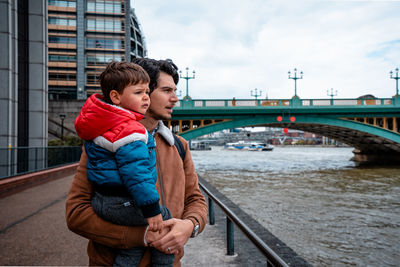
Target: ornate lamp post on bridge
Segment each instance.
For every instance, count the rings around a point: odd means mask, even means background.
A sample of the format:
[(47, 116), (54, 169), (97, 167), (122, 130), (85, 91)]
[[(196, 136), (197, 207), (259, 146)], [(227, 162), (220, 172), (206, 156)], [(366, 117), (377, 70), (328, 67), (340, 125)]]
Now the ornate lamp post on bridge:
[(288, 77), (289, 79), (293, 79), (295, 83), (295, 93), (294, 97), (297, 98), (298, 98), (297, 93), (297, 80), (299, 79), (303, 79), (303, 71), (300, 71), (300, 76), (297, 76), (297, 68), (294, 68), (294, 76), (291, 76), (291, 72), (289, 70), (288, 73)]
[(195, 79), (195, 72), (193, 69), (193, 75), (191, 76), (189, 76), (188, 71), (189, 73), (189, 69), (190, 68), (186, 67), (186, 76), (182, 76), (182, 72), (181, 70), (179, 71), (180, 77), (181, 78), (186, 79), (186, 97), (185, 95), (184, 99), (190, 99), (188, 92), (189, 90), (188, 85), (188, 81), (191, 79)]
[(393, 71), (390, 71), (390, 77), (391, 79), (395, 79), (396, 81), (396, 98), (399, 95), (398, 90), (399, 90), (398, 87), (398, 80), (400, 79), (399, 74), (399, 68), (397, 68), (395, 69), (396, 73), (394, 77), (393, 75)]
[(327, 91), (327, 95), (331, 97), (332, 100), (334, 96), (337, 96), (337, 90), (335, 90), (335, 95), (333, 92), (333, 88), (331, 88), (330, 92), (331, 91), (329, 95), (329, 91), (328, 89)]
[(251, 90), (251, 96), (254, 96), (257, 101), (257, 97), (260, 96), (261, 96), (262, 92), (262, 90), (259, 91), (259, 93), (257, 88), (255, 88), (255, 92), (253, 95), (253, 90)]

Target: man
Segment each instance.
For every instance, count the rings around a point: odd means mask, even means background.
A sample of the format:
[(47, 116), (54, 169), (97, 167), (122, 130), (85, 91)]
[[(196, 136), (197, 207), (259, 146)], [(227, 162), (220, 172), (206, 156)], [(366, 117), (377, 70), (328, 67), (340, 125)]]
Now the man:
[[(156, 143), (156, 150), (158, 179), (156, 187), (161, 199), (162, 204), (169, 208), (173, 218), (165, 222), (170, 229), (161, 233), (147, 232), (146, 227), (133, 227), (116, 225), (103, 220), (94, 213), (91, 205), (92, 187), (86, 176), (86, 167), (87, 155), (83, 151), (76, 175), (71, 185), (66, 204), (66, 216), (67, 224), (70, 230), (89, 239), (88, 249), (89, 265), (112, 265), (115, 254), (113, 248), (123, 249), (138, 246), (150, 245), (161, 251), (175, 255), (174, 266), (180, 266), (180, 259), (183, 255), (183, 247), (189, 238), (195, 236), (205, 228), (207, 214), (207, 205), (198, 185), (198, 180), (191, 157), (187, 141), (179, 137), (187, 153), (183, 161), (174, 143), (174, 138), (170, 130), (162, 124), (162, 120), (171, 119), (172, 109), (178, 100), (175, 94), (176, 88), (179, 78), (176, 67), (172, 62), (167, 60), (136, 59), (132, 62), (139, 65), (147, 71), (150, 77), (150, 95), (151, 103), (144, 119), (140, 121), (154, 136)], [(149, 252), (147, 250), (139, 266), (148, 266), (150, 262)]]

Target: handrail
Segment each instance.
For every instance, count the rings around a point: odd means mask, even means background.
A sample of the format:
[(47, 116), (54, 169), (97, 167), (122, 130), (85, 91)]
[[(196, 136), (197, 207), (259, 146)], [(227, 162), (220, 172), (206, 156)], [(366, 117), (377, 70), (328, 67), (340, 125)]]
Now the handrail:
[(219, 107), (232, 108), (250, 107), (275, 108), (295, 107), (298, 108), (302, 107), (306, 108), (329, 107), (371, 107), (375, 106), (384, 107), (400, 106), (400, 96), (395, 96), (391, 98), (373, 98), (369, 99), (363, 98), (334, 98), (329, 99), (325, 98), (315, 99), (302, 99), (298, 98), (286, 99), (183, 99), (176, 103), (176, 108), (215, 108)]
[(221, 208), (224, 212), (241, 230), (253, 243), (266, 257), (268, 261), (272, 264), (277, 267), (289, 267), (276, 253), (247, 226), (241, 219), (236, 216), (234, 212), (233, 212), (223, 203), (205, 186), (199, 180), (199, 185), (202, 190)]
[(82, 150), (82, 146), (51, 146), (47, 147), (16, 147), (0, 148), (0, 179), (43, 170), (79, 161)]

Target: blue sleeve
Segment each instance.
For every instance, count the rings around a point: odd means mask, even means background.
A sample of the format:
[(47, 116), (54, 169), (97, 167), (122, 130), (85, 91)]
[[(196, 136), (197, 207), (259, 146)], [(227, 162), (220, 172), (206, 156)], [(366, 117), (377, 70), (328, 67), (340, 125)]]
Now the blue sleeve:
[(114, 153), (111, 152), (97, 145), (92, 141), (85, 141), (85, 150), (88, 156), (87, 167), (87, 176), (88, 180), (98, 185), (118, 186), (122, 185), (120, 177), (116, 163), (114, 157)]
[(135, 201), (139, 208), (141, 208), (145, 217), (151, 217), (160, 213), (159, 202), (159, 196), (155, 186), (157, 179), (155, 152), (154, 147), (151, 146), (151, 142), (147, 145), (141, 141), (135, 141), (124, 146), (118, 149), (115, 156), (121, 179), (124, 185), (128, 190)]

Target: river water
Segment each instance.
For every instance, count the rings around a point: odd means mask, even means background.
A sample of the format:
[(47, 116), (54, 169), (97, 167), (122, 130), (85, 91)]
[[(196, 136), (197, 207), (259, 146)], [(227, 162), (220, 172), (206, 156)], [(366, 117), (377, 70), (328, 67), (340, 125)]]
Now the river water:
[(400, 266), (400, 167), (357, 167), (350, 159), (352, 155), (352, 148), (316, 147), (277, 147), (271, 152), (234, 151), (225, 150), (221, 147), (213, 147), (211, 151), (192, 151), (192, 156), (198, 173), (217, 188), (250, 215), (314, 266)]

